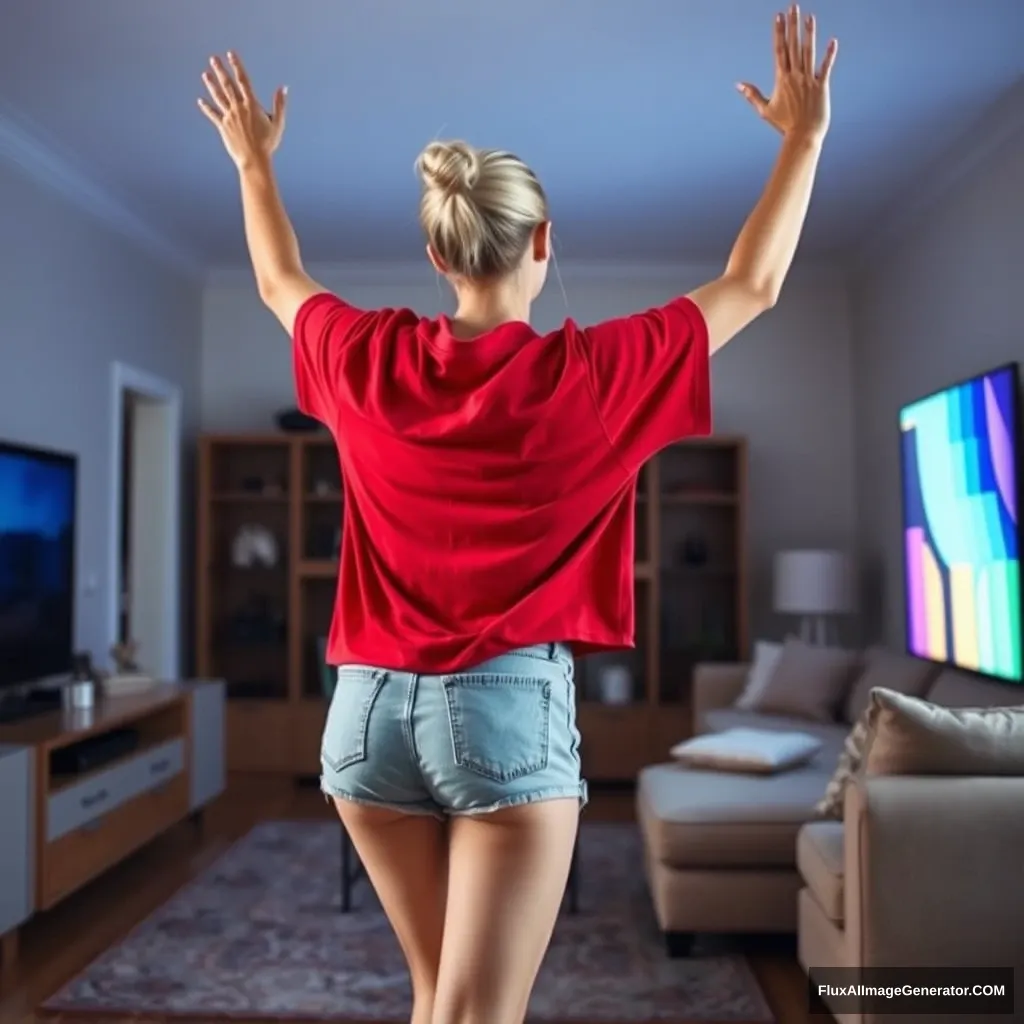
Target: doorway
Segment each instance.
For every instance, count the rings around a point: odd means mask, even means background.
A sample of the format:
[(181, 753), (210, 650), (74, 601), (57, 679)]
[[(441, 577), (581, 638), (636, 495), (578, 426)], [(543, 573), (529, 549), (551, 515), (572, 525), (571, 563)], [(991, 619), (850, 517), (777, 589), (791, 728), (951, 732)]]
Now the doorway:
[(109, 629), (112, 644), (134, 641), (141, 671), (161, 679), (178, 680), (181, 648), (180, 624), (181, 436), (181, 399), (179, 390), (167, 381), (118, 362), (112, 366), (112, 518)]

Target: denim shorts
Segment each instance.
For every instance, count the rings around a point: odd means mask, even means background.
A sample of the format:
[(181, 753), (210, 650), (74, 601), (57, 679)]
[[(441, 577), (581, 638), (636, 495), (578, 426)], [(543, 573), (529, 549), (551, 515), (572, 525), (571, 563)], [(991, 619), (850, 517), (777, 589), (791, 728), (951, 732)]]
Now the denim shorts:
[(587, 787), (581, 776), (572, 653), (566, 645), (549, 643), (518, 649), (461, 672), (441, 675), (419, 674), (367, 666), (341, 665), (323, 734), (321, 788), (326, 795), (380, 807), (440, 817), (489, 812), (506, 807), (557, 798), (576, 798), (581, 808), (587, 802)]

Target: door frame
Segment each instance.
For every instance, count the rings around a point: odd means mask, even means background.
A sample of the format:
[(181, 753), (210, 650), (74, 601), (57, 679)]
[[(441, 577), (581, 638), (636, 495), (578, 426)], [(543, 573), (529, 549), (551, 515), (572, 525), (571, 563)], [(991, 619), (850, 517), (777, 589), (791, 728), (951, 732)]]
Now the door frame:
[(122, 467), (123, 431), (126, 394), (131, 393), (165, 407), (170, 454), (165, 466), (169, 521), (163, 531), (162, 549), (159, 554), (163, 567), (162, 575), (172, 590), (167, 628), (173, 641), (166, 646), (163, 663), (147, 666), (154, 675), (165, 680), (179, 680), (183, 639), (181, 633), (181, 596), (182, 592), (181, 553), (182, 511), (182, 398), (180, 389), (169, 381), (120, 361), (114, 361), (111, 370), (110, 490), (112, 507), (109, 519), (108, 560), (108, 647), (116, 643), (120, 632), (122, 495), (123, 479)]

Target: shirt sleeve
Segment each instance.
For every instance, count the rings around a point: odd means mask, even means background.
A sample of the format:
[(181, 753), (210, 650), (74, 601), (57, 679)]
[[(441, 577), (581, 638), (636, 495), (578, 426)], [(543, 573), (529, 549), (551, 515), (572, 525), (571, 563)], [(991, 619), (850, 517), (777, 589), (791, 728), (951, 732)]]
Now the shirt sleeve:
[(330, 426), (335, 420), (342, 356), (348, 342), (363, 330), (372, 327), (372, 314), (352, 306), (330, 293), (320, 293), (306, 300), (297, 313), (293, 333), (293, 364), (297, 401), (300, 411)]
[(709, 335), (703, 314), (693, 301), (683, 296), (663, 306), (634, 315), (598, 324), (582, 331), (596, 405), (611, 445), (630, 468), (638, 467), (664, 447), (688, 437), (711, 433)]

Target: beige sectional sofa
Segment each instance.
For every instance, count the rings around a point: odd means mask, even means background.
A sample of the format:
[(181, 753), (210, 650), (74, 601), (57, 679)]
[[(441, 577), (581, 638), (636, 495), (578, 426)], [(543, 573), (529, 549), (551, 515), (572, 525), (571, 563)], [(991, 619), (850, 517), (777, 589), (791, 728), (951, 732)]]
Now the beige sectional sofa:
[(822, 748), (808, 764), (769, 776), (688, 769), (674, 762), (645, 768), (638, 779), (637, 802), (645, 849), (645, 866), (656, 914), (672, 954), (685, 952), (694, 933), (799, 932), (799, 955), (804, 967), (991, 965), (1024, 965), (1024, 778), (890, 777), (861, 780), (847, 788), (843, 820), (820, 820), (814, 808), (823, 797), (852, 726), (867, 703), (870, 684), (885, 685), (887, 674), (903, 683), (891, 687), (950, 708), (1024, 705), (1024, 689), (994, 684), (966, 674), (898, 661), (903, 656), (871, 651), (875, 673), (853, 678), (834, 721), (818, 722), (733, 708), (747, 681), (748, 665), (700, 665), (694, 679), (695, 731), (705, 733), (740, 727), (810, 733), (822, 739)]

